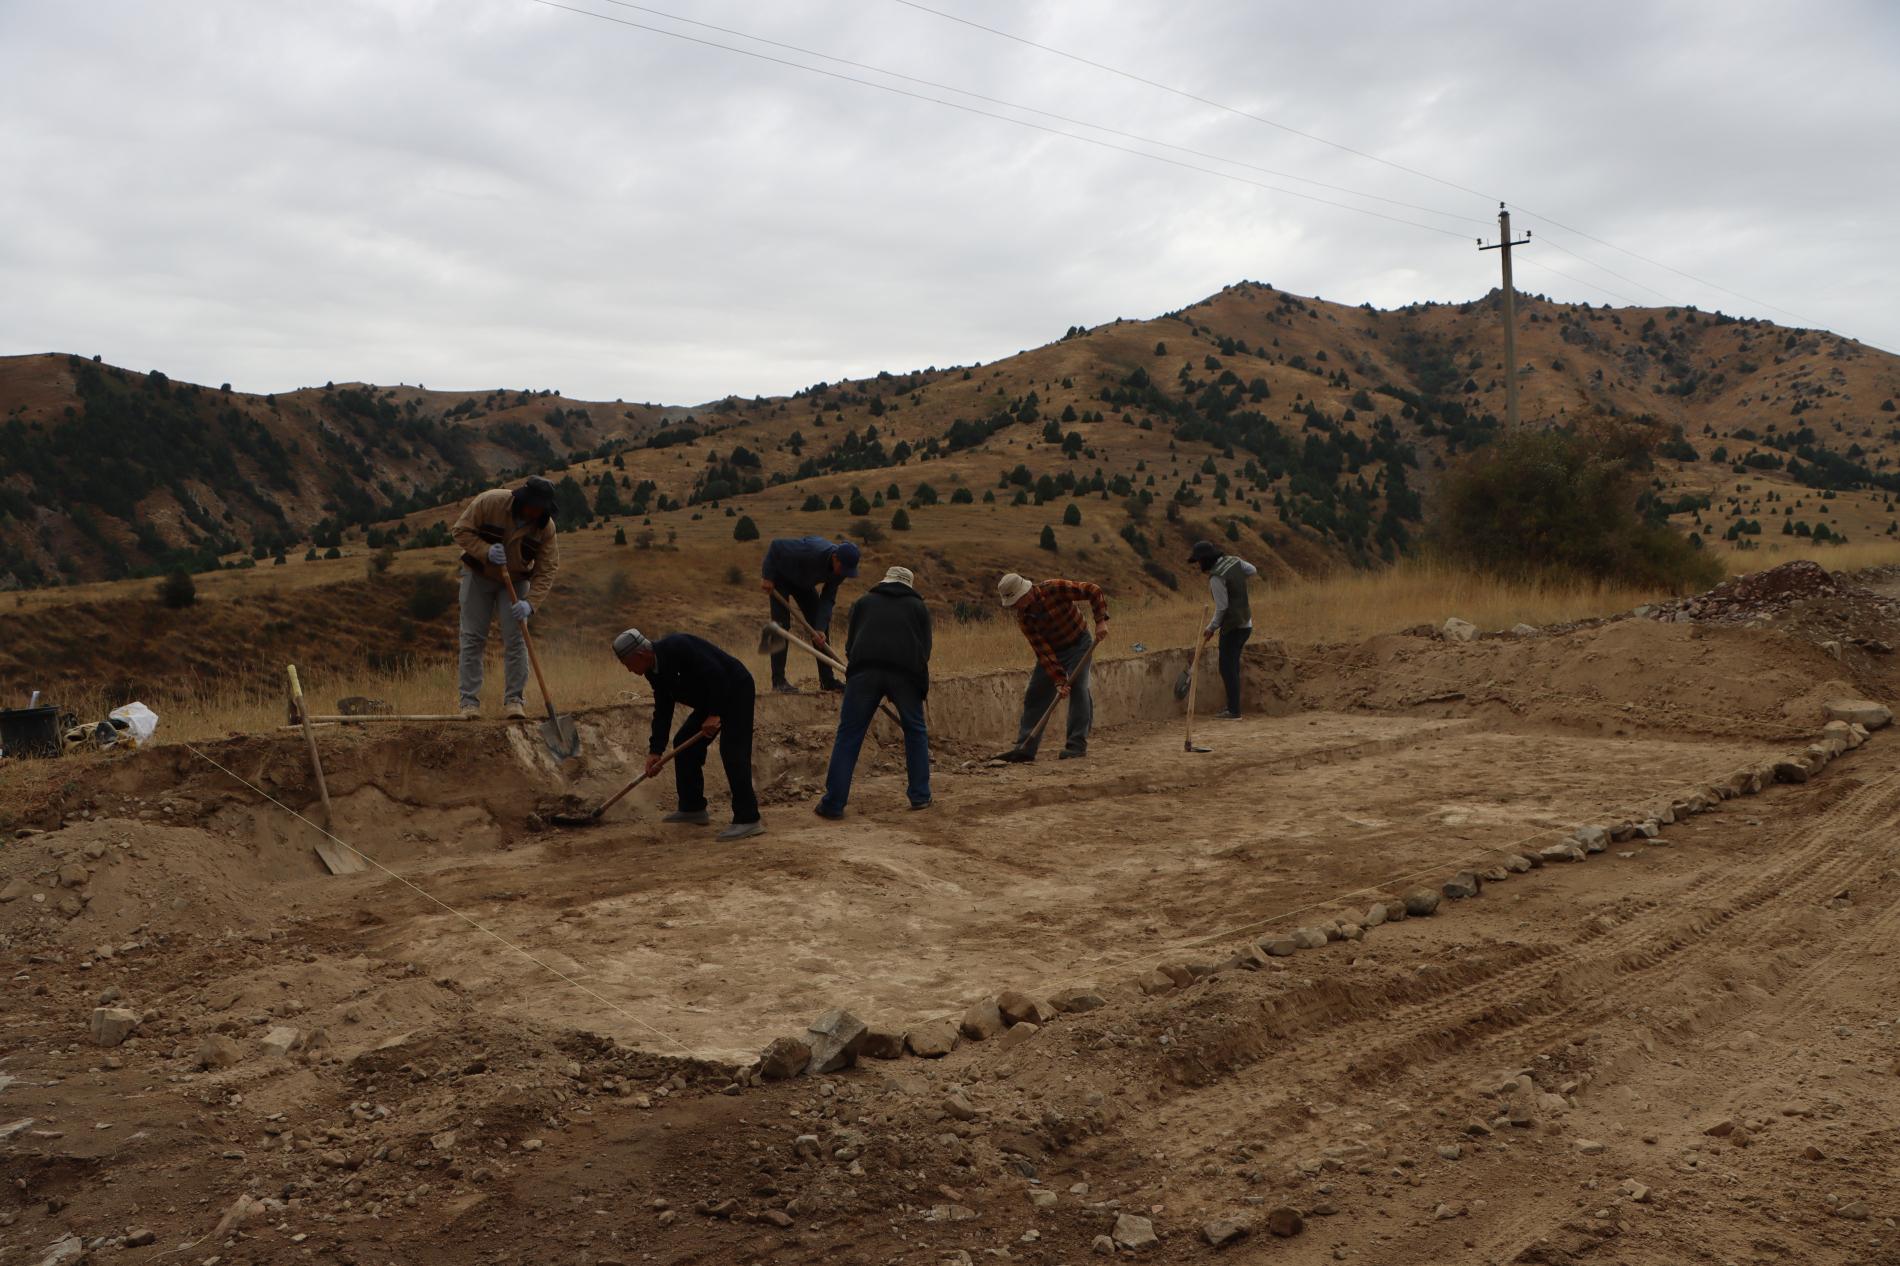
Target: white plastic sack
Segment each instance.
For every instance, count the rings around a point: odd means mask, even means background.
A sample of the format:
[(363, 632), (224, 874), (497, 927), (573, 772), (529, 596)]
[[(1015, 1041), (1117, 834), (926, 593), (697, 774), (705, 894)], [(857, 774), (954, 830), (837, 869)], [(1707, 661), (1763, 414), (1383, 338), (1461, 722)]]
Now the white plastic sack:
[(109, 719), (124, 723), (124, 732), (135, 746), (140, 746), (153, 735), (159, 723), (158, 715), (141, 702), (134, 702), (115, 709), (109, 715)]

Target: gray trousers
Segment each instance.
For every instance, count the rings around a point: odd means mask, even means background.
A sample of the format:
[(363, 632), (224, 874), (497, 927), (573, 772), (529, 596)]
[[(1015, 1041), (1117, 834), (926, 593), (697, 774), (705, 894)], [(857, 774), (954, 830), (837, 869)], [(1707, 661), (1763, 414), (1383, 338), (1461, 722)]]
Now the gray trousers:
[(503, 584), (489, 580), (465, 567), (460, 580), (460, 603), (458, 687), (461, 708), (478, 708), (484, 675), (484, 655), (491, 622), (499, 616), (504, 650), (504, 705), (523, 702), (530, 667), (521, 628), (515, 620)]
[[(1083, 667), (1078, 675), (1076, 668), (1093, 644), (1092, 638), (1086, 631), (1078, 641), (1057, 652), (1057, 658), (1071, 682), (1067, 719), (1067, 732), (1064, 750), (1078, 754), (1085, 753), (1092, 728), (1093, 712), (1090, 678), (1092, 665)], [(1025, 692), (1017, 745), (1032, 758), (1040, 747), (1041, 735), (1029, 742), (1030, 731), (1058, 697), (1056, 684), (1039, 664), (1033, 671)]]

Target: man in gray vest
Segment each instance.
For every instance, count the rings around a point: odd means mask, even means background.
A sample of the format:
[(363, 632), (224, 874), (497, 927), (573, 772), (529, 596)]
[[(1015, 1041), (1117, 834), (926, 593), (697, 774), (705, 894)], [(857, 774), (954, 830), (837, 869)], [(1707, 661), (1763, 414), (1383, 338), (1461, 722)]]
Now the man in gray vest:
[(1219, 634), (1218, 663), (1226, 694), (1227, 709), (1217, 714), (1217, 719), (1238, 719), (1240, 712), (1242, 651), (1252, 632), (1248, 587), (1248, 579), (1258, 573), (1256, 567), (1235, 555), (1222, 555), (1213, 542), (1202, 540), (1192, 547), (1188, 561), (1199, 566), (1208, 576), (1213, 605), (1213, 616), (1203, 633), (1204, 642)]

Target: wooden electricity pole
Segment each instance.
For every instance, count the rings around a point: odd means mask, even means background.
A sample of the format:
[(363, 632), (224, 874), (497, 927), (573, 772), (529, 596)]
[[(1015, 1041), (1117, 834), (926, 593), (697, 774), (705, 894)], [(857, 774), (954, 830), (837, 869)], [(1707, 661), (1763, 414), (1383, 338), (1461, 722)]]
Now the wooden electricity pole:
[(1478, 239), (1479, 250), (1500, 249), (1502, 265), (1502, 314), (1507, 397), (1507, 428), (1513, 432), (1519, 427), (1518, 366), (1515, 351), (1515, 309), (1511, 257), (1512, 247), (1528, 244), (1531, 235), (1528, 229), (1524, 239), (1512, 242), (1509, 211), (1501, 202), (1499, 217), (1500, 235), (1498, 243), (1488, 246)]

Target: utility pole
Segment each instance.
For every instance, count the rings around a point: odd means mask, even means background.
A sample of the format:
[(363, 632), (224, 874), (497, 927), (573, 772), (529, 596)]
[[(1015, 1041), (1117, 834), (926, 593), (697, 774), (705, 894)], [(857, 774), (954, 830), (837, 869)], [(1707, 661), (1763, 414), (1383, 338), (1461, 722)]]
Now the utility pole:
[(1518, 396), (1518, 366), (1515, 351), (1515, 309), (1511, 257), (1512, 247), (1529, 244), (1531, 235), (1528, 229), (1524, 239), (1512, 242), (1509, 211), (1501, 201), (1499, 213), (1500, 237), (1497, 243), (1487, 246), (1478, 238), (1478, 249), (1483, 250), (1500, 249), (1502, 265), (1502, 313), (1507, 396), (1507, 429), (1515, 432), (1520, 424)]

